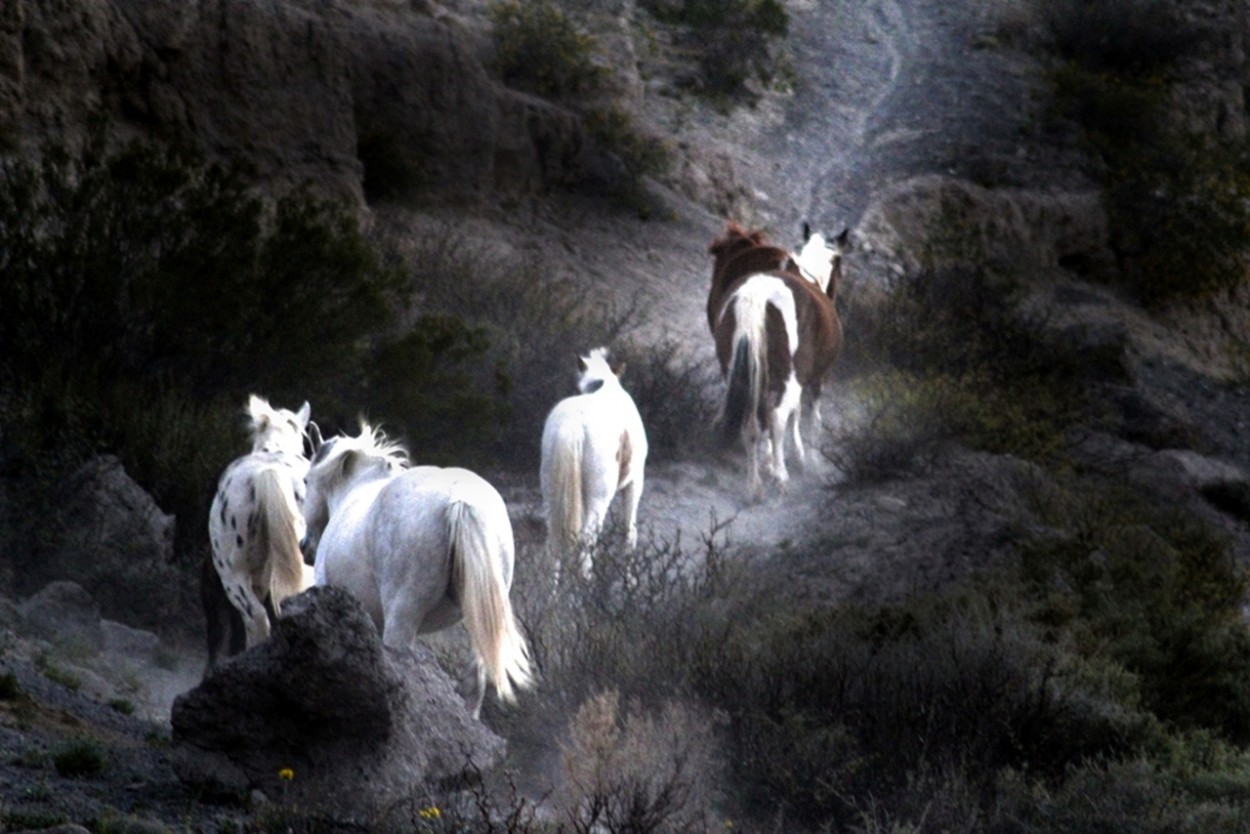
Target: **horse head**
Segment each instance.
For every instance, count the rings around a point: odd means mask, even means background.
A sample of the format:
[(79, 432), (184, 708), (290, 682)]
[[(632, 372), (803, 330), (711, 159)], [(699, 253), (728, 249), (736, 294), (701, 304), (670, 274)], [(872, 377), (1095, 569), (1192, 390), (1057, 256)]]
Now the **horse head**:
[(298, 412), (274, 408), (263, 398), (253, 394), (249, 397), (247, 412), (252, 422), (253, 451), (286, 454), (303, 457), (304, 441), (310, 416), (310, 404), (306, 401)]
[(762, 230), (749, 231), (734, 221), (730, 221), (721, 237), (714, 240), (709, 246), (708, 252), (715, 258), (714, 273), (719, 270), (720, 266), (734, 256), (742, 252), (755, 247), (765, 245), (764, 234)]
[(306, 490), (304, 505), (306, 532), (302, 547), (306, 555), (315, 556), (320, 537), (341, 498), (355, 486), (367, 480), (389, 476), (406, 464), (407, 454), (399, 444), (387, 440), (383, 432), (361, 420), (361, 434), (355, 437), (341, 435), (326, 440), (318, 445), (305, 480)]
[(578, 380), (578, 390), (583, 394), (594, 393), (610, 382), (619, 386), (619, 378), (625, 367), (624, 363), (619, 363), (614, 366), (609, 363), (607, 347), (599, 347), (591, 351), (587, 356), (578, 358), (579, 375)]
[(835, 298), (841, 276), (843, 257), (849, 243), (849, 229), (845, 229), (836, 237), (831, 246), (822, 233), (813, 233), (806, 221), (803, 225), (804, 245), (798, 253), (791, 258), (794, 266), (803, 277), (813, 282), (830, 298)]

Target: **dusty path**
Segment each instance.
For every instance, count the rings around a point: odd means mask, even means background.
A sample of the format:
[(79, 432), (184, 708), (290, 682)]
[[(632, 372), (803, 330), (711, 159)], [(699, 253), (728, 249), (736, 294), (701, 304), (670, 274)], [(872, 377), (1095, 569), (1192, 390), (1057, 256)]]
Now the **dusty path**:
[[(794, 92), (736, 112), (727, 120), (691, 126), (689, 140), (714, 147), (733, 159), (738, 176), (756, 197), (756, 215), (747, 221), (773, 229), (779, 242), (794, 246), (802, 220), (829, 231), (855, 225), (881, 185), (915, 174), (953, 170), (974, 147), (980, 159), (1011, 155), (1028, 117), (1028, 77), (1011, 51), (975, 49), (976, 40), (989, 24), (963, 2), (947, 4), (930, 0), (880, 0), (846, 4), (811, 1), (791, 5), (789, 48), (797, 75)], [(672, 341), (709, 366), (715, 361), (703, 313), (711, 264), (705, 249), (726, 220), (692, 204), (678, 204), (673, 220), (645, 223), (592, 210), (535, 209), (551, 213), (518, 220), (518, 247), (534, 246), (533, 224), (548, 229), (549, 254), (576, 278), (615, 298), (640, 297), (647, 315), (635, 336), (640, 339)], [(752, 549), (768, 550), (825, 528), (831, 510), (827, 486), (838, 473), (816, 452), (807, 471), (796, 475), (786, 491), (773, 489), (758, 503), (746, 499), (742, 466), (652, 460), (639, 513), (644, 528), (661, 538), (695, 542), (715, 524), (727, 522), (726, 536)], [(847, 414), (846, 391), (836, 383), (826, 389), (825, 415), (833, 423)], [(508, 496), (524, 513), (538, 510), (533, 489)], [(826, 441), (812, 433), (809, 449)], [(869, 268), (852, 260), (847, 270)], [(857, 280), (874, 280), (861, 271)], [(794, 241), (781, 237), (793, 229)]]

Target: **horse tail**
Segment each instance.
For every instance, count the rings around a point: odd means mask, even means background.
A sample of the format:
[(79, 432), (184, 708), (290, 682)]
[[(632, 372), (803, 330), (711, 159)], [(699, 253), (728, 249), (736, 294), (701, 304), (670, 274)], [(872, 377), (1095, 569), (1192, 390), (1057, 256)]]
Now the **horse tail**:
[(762, 393), (766, 386), (767, 363), (764, 355), (767, 345), (766, 327), (767, 299), (744, 286), (734, 297), (735, 332), (733, 339), (733, 352), (728, 372), (728, 383), (721, 424), (721, 440), (724, 445), (729, 445), (745, 435), (749, 437), (752, 426), (759, 412)]
[[(280, 613), (282, 601), (304, 589), (304, 563), (300, 545), (300, 512), (286, 476), (273, 469), (264, 469), (255, 476), (257, 524), (254, 555), (263, 561), (261, 565), (262, 587), (268, 591), (274, 614)], [(257, 564), (249, 559), (250, 564)]]
[[(533, 682), (527, 645), (516, 623), (503, 574), (501, 549), (507, 545), (490, 535), (491, 526), (483, 508), (463, 500), (453, 500), (448, 508), (454, 584), (456, 588), (466, 628), (478, 659), (502, 700), (511, 701), (515, 699), (513, 687), (528, 688)], [(509, 523), (504, 509), (504, 523)]]
[(556, 427), (551, 436), (551, 441), (545, 445), (543, 460), (544, 499), (547, 511), (548, 539), (558, 554), (568, 553), (578, 546), (583, 530), (585, 513), (583, 477), (584, 432), (580, 424), (570, 427), (566, 424)]

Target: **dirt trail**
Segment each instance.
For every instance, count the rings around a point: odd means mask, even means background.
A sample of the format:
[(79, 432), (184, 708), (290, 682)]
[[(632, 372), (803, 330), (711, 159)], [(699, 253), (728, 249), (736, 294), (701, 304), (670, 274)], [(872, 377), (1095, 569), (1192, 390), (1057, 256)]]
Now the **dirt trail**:
[[(755, 109), (741, 109), (726, 121), (693, 127), (689, 140), (713, 147), (732, 158), (739, 177), (756, 197), (756, 215), (747, 221), (773, 229), (780, 244), (795, 245), (802, 221), (831, 232), (856, 223), (876, 190), (895, 178), (941, 170), (952, 149), (970, 141), (977, 130), (992, 134), (992, 146), (1003, 148), (1016, 126), (999, 121), (1020, 109), (1000, 101), (989, 113), (984, 98), (964, 92), (979, 89), (997, 70), (989, 55), (968, 61), (965, 52), (979, 24), (933, 0), (875, 0), (861, 4), (807, 2), (791, 6), (789, 47), (797, 77), (793, 95), (766, 99)], [(555, 210), (518, 221), (515, 248), (535, 247), (534, 224), (552, 241), (546, 253), (572, 276), (616, 298), (642, 297), (647, 317), (636, 335), (649, 340), (670, 340), (710, 366), (715, 361), (703, 314), (711, 263), (705, 249), (726, 221), (693, 204), (679, 204), (674, 220), (645, 223), (596, 211)], [(695, 543), (717, 523), (730, 522), (724, 531), (730, 540), (752, 549), (769, 550), (819, 529), (830, 510), (826, 486), (838, 473), (817, 451), (824, 439), (814, 430), (809, 435), (809, 467), (795, 473), (787, 490), (771, 489), (761, 502), (746, 500), (744, 462), (697, 464), (652, 460), (640, 509), (641, 526), (664, 539)], [(826, 389), (823, 411), (831, 424), (843, 419), (849, 408), (836, 381)], [(522, 488), (507, 497), (521, 515), (538, 512), (535, 490)], [(1020, 83), (994, 86), (1002, 96), (1019, 96)], [(868, 269), (853, 260), (848, 269)], [(861, 271), (857, 280), (875, 280)]]

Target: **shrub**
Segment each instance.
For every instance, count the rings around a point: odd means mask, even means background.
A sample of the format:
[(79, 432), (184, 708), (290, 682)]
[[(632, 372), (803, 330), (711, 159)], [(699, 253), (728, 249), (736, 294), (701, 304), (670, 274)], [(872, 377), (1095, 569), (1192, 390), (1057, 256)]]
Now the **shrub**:
[(1027, 543), (1022, 549), (1024, 576), (1043, 603), (1036, 615), (1041, 622), (1061, 631), (1078, 657), (1104, 656), (1132, 673), (1139, 702), (1161, 719), (1182, 728), (1207, 728), (1240, 745), (1250, 741), (1250, 698), (1245, 687), (1250, 679), (1250, 632), (1242, 621), (1241, 608), (1248, 585), (1247, 574), (1235, 561), (1229, 543), (1192, 517), (1145, 504), (1141, 499), (1106, 488), (1079, 487), (1046, 506), (1061, 534)]
[(1083, 381), (1091, 371), (1078, 350), (1049, 334), (1043, 321), (1018, 312), (1016, 288), (974, 267), (952, 267), (906, 275), (881, 300), (855, 312), (857, 338), (844, 361), (863, 404), (864, 417), (833, 428), (822, 451), (851, 481), (888, 478), (930, 458), (944, 443), (956, 441), (973, 448), (1047, 462), (1059, 460), (1065, 447), (1064, 429), (1084, 411)]
[(655, 136), (639, 132), (631, 117), (621, 108), (614, 106), (590, 108), (583, 116), (587, 131), (598, 147), (619, 165), (616, 171), (606, 168), (593, 190), (597, 193), (605, 190), (625, 205), (637, 211), (644, 219), (650, 216), (654, 208), (646, 187), (645, 179), (666, 173), (672, 164), (673, 152), (668, 143)]
[(784, 5), (778, 0), (647, 0), (643, 5), (661, 21), (690, 28), (687, 44), (696, 54), (700, 69), (699, 77), (702, 90), (715, 98), (732, 99), (743, 95), (749, 82), (770, 83), (778, 71), (779, 62), (770, 44), (787, 35), (789, 20)]
[[(489, 252), (458, 233), (450, 231), (429, 236), (407, 255), (413, 283), (431, 316), (449, 316), (464, 323), (481, 352), (450, 354), (465, 357), (460, 367), (478, 392), (490, 392), (499, 399), (498, 410), (484, 412), (482, 421), (499, 417), (491, 432), (490, 455), (511, 465), (538, 466), (542, 426), (549, 411), (559, 399), (575, 393), (576, 358), (597, 346), (609, 346), (615, 359), (626, 361), (625, 387), (636, 399), (654, 446), (661, 451), (683, 449), (700, 427), (693, 421), (684, 424), (675, 411), (683, 407), (692, 418), (707, 413), (698, 386), (700, 366), (665, 342), (652, 347), (635, 344), (628, 336), (636, 320), (639, 302), (606, 301), (594, 291), (549, 273), (538, 260), (515, 261)], [(655, 402), (653, 394), (673, 397), (665, 402)], [(474, 427), (477, 416), (465, 422)]]
[(111, 152), (101, 128), (78, 156), (50, 146), (39, 163), (5, 162), (0, 207), (0, 339), (8, 348), (0, 359), (0, 374), (10, 391), (0, 407), (31, 466), (74, 465), (86, 454), (115, 450), (135, 477), (179, 518), (180, 548), (199, 533), (208, 505), (206, 493), (235, 443), (227, 434), (246, 392), (259, 390), (279, 400), (326, 399), (362, 360), (361, 338), (387, 322), (400, 286), (344, 210), (297, 191), (269, 205), (253, 194), (241, 169), (210, 163), (186, 148), (133, 144)]
[(1165, 69), (1196, 50), (1202, 39), (1201, 31), (1186, 21), (1179, 5), (1164, 0), (1047, 0), (1042, 4), (1043, 22), (1051, 37), (1055, 51), (1066, 58), (1094, 70), (1103, 72), (1143, 74)]
[(498, 70), (505, 83), (547, 97), (566, 100), (598, 92), (606, 70), (596, 63), (593, 56), (598, 47), (596, 39), (576, 26), (554, 0), (500, 0), (491, 6)]
[(107, 764), (105, 753), (96, 742), (86, 739), (77, 739), (63, 745), (53, 753), (52, 762), (59, 775), (70, 778), (95, 775), (102, 772)]
[(658, 832), (697, 832), (707, 830), (712, 798), (710, 783), (715, 776), (715, 742), (710, 722), (689, 707), (670, 702), (656, 715), (646, 715), (637, 707), (622, 709), (617, 692), (610, 691), (591, 698), (581, 705), (571, 722), (569, 743), (562, 745), (563, 789), (556, 802), (574, 832), (606, 831), (615, 834)]
[(357, 154), (363, 166), (362, 190), (369, 203), (383, 203), (409, 199), (416, 195), (427, 183), (426, 168), (428, 152), (422, 143), (402, 140), (395, 132), (383, 129), (366, 132), (358, 140)]
[(1105, 182), (1108, 216), (1113, 232), (1113, 243), (1121, 255), (1127, 283), (1141, 301), (1155, 307), (1180, 299), (1202, 299), (1244, 283), (1246, 276), (1244, 254), (1250, 242), (1250, 159), (1243, 152), (1178, 143), (1145, 157), (1132, 152), (1119, 159)]
[(420, 316), (407, 333), (383, 341), (374, 352), (354, 400), (402, 435), (408, 448), (423, 462), (441, 464), (453, 462), (466, 465), (485, 461), (486, 452), (494, 450), (506, 424), (508, 381), (492, 359), (488, 337), (484, 328), (471, 326), (455, 315), (431, 313)]
[(738, 784), (757, 812), (779, 805), (804, 825), (850, 824), (869, 796), (886, 807), (905, 801), (921, 774), (949, 773), (973, 795), (982, 795), (999, 769), (1026, 763), (1032, 773), (1058, 775), (1070, 764), (1086, 757), (1125, 749), (1140, 737), (1139, 718), (1091, 705), (1089, 693), (1067, 686), (1054, 652), (1020, 616), (1002, 605), (1006, 600), (980, 593), (961, 592), (900, 606), (798, 612), (770, 617), (734, 631), (717, 646), (702, 646), (700, 687), (710, 702), (731, 716), (731, 755)]
[(0, 675), (0, 701), (14, 701), (22, 695), (22, 690), (15, 674), (11, 671), (7, 671), (2, 675)]
[(1146, 305), (1161, 306), (1176, 300), (1203, 298), (1244, 282), (1243, 254), (1250, 241), (1250, 162), (1241, 148), (1222, 146), (1215, 140), (1188, 136), (1168, 122), (1166, 72), (1182, 58), (1197, 51), (1206, 35), (1186, 21), (1176, 5), (1158, 0), (1080, 2), (1069, 0), (1049, 7), (1048, 21), (1056, 49), (1067, 61), (1051, 74), (1055, 114), (1077, 124), (1094, 160), (1094, 172), (1102, 182), (1113, 245), (1121, 259), (1124, 284)]

